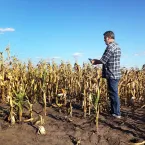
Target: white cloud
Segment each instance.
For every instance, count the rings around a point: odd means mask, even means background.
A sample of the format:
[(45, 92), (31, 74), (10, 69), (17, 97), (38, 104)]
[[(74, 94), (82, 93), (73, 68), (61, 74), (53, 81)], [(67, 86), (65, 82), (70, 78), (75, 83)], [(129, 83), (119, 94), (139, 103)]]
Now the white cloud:
[(124, 58), (128, 58), (129, 57), (128, 54), (124, 54), (124, 52), (121, 57)]
[(59, 59), (61, 58), (57, 56), (53, 56), (55, 57), (52, 57), (52, 59)]
[(82, 56), (82, 53), (77, 52), (73, 54), (74, 57), (78, 57)]
[(143, 52), (135, 53), (134, 56), (145, 56), (145, 51), (141, 51)]
[(42, 59), (42, 57), (38, 56), (34, 58), (38, 59)]
[(140, 54), (139, 53), (135, 53), (134, 56), (140, 56)]
[(13, 28), (0, 28), (0, 34), (4, 34), (4, 32), (14, 32), (16, 30)]

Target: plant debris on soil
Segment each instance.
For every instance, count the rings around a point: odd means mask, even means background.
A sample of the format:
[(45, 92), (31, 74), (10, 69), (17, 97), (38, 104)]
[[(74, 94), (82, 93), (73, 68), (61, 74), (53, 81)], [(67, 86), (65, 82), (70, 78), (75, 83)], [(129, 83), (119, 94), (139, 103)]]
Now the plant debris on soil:
[[(108, 113), (100, 113), (99, 118), (99, 124), (97, 130), (93, 114), (84, 118), (83, 113), (80, 109), (73, 108), (73, 113), (71, 117), (64, 112), (63, 109), (61, 111), (57, 108), (51, 106), (47, 108), (47, 115), (44, 117), (45, 121), (44, 128), (45, 126), (46, 134), (42, 135), (37, 134), (37, 127), (30, 123), (17, 123), (13, 125), (4, 120), (6, 113), (6, 109), (4, 105), (0, 103), (0, 145), (126, 145), (131, 143), (142, 142), (145, 140), (145, 107), (136, 109), (135, 111), (132, 111), (131, 108), (122, 106), (121, 110), (122, 114), (122, 119), (117, 119), (113, 117)], [(42, 109), (41, 105), (36, 104), (33, 109), (36, 115), (40, 113)]]

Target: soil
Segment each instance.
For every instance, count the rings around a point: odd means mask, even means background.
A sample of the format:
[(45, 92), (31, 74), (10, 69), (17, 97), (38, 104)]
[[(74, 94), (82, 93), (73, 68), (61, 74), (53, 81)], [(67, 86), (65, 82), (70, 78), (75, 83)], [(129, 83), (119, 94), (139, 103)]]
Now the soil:
[[(47, 114), (45, 117), (45, 122), (44, 126), (46, 130), (46, 134), (44, 135), (37, 134), (37, 126), (33, 125), (30, 123), (16, 123), (15, 125), (11, 125), (6, 121), (4, 119), (6, 113), (5, 109), (6, 109), (4, 105), (0, 104), (0, 145), (126, 145), (131, 142), (141, 142), (145, 140), (145, 108), (139, 108), (134, 111), (135, 112), (131, 111), (131, 108), (122, 106), (121, 110), (122, 114), (122, 119), (117, 119), (113, 117), (107, 113), (100, 113), (99, 118), (99, 124), (97, 130), (93, 115), (89, 116), (85, 118), (83, 117), (83, 113), (81, 109), (73, 107), (73, 116), (71, 117), (62, 110), (61, 113), (58, 108), (52, 107), (47, 107)], [(36, 115), (42, 112), (42, 107), (39, 105), (35, 105), (33, 109)]]

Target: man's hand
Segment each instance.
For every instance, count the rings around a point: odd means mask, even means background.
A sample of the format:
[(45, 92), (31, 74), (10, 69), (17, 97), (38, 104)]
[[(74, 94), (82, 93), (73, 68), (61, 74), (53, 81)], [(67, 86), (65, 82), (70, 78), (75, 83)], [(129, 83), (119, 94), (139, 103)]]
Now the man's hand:
[(89, 59), (92, 65), (102, 64), (102, 62), (100, 60), (96, 59)]
[(91, 61), (92, 66), (93, 65), (95, 65), (95, 60), (93, 58)]
[(93, 59), (89, 58), (90, 63), (93, 65), (95, 64), (95, 59)]

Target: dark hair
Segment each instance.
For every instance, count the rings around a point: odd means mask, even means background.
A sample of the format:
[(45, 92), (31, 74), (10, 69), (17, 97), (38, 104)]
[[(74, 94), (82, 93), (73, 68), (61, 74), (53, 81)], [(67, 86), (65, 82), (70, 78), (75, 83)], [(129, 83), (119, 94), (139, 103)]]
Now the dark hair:
[(111, 39), (115, 39), (115, 35), (113, 31), (107, 31), (103, 34), (105, 38), (106, 37), (110, 37)]

